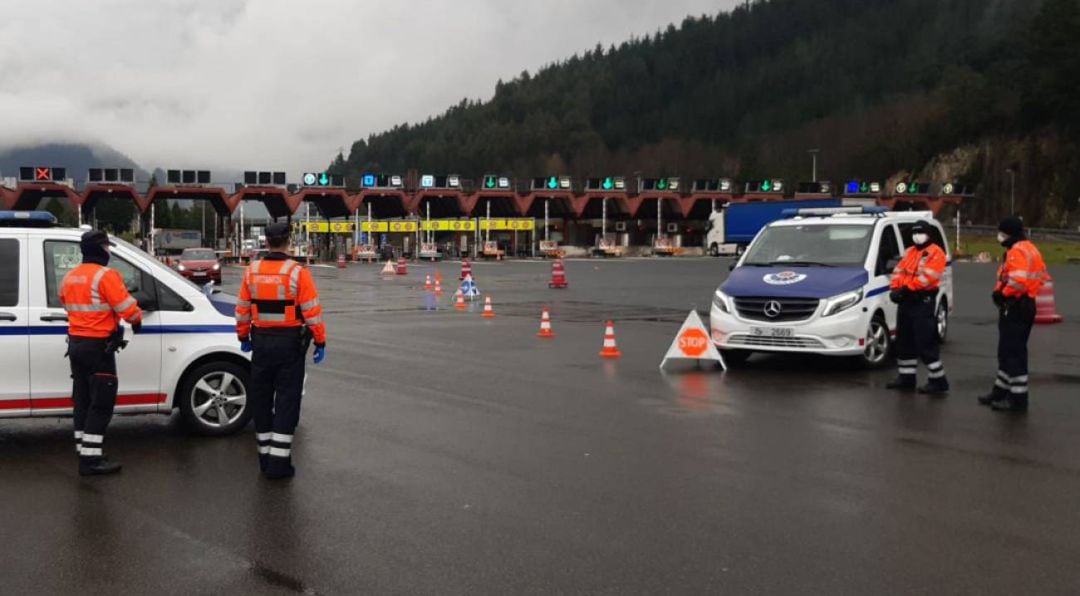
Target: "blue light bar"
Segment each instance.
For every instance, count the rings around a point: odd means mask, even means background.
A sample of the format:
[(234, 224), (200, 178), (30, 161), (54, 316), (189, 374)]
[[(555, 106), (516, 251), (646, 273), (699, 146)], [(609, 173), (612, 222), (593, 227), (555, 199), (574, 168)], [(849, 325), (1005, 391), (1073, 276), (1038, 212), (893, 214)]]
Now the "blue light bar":
[(786, 209), (782, 211), (781, 215), (786, 218), (799, 217), (810, 217), (817, 216), (822, 217), (836, 215), (877, 215), (886, 213), (888, 209), (884, 207), (870, 206), (856, 207), (836, 207), (814, 208), (799, 208)]
[(58, 219), (52, 214), (46, 211), (0, 211), (0, 221), (8, 222), (17, 221), (35, 222), (39, 224), (46, 223), (55, 225)]

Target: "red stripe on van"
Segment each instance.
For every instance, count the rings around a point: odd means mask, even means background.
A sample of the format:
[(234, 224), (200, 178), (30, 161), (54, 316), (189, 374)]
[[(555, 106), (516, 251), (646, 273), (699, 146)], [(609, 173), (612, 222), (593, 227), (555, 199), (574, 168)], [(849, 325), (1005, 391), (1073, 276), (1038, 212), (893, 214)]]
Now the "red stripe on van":
[[(31, 400), (21, 399), (0, 401), (0, 410), (27, 409), (62, 409), (73, 408), (73, 401), (69, 396), (59, 398), (43, 398)], [(167, 400), (167, 394), (127, 394), (118, 396), (116, 406), (155, 405), (163, 403)]]

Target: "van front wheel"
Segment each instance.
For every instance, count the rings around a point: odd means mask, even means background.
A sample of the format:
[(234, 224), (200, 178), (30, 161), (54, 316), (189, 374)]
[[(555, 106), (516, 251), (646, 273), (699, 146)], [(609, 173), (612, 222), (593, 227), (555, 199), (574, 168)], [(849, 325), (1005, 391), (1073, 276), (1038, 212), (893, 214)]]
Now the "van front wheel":
[(250, 375), (248, 370), (232, 362), (220, 361), (202, 365), (190, 372), (182, 384), (178, 397), (180, 410), (186, 426), (195, 433), (210, 436), (221, 436), (235, 433), (246, 425), (251, 416), (249, 401)]
[(877, 369), (885, 366), (892, 350), (892, 337), (890, 331), (882, 314), (877, 312), (872, 319), (867, 329), (863, 354), (860, 358), (864, 367)]

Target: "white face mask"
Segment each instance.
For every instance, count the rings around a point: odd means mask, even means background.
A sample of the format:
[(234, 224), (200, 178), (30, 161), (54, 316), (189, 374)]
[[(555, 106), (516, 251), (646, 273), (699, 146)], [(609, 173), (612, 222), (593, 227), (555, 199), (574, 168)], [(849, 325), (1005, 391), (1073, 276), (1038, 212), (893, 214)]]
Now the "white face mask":
[(1003, 232), (999, 232), (997, 236), (998, 242), (1003, 244), (1004, 243), (1009, 239), (1009, 236)]
[(917, 233), (912, 236), (913, 243), (918, 246), (923, 246), (928, 242), (929, 238), (927, 234), (921, 233)]

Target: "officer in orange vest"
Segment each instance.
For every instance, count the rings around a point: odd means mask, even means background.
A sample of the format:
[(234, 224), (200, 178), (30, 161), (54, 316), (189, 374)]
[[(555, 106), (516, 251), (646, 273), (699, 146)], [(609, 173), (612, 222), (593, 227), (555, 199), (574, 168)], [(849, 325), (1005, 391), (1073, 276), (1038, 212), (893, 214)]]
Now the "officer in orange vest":
[(935, 312), (940, 285), (947, 266), (947, 256), (942, 248), (930, 240), (931, 225), (924, 221), (918, 221), (911, 228), (912, 245), (894, 271), (890, 285), (890, 299), (898, 305), (897, 327), (898, 367), (898, 378), (887, 384), (886, 388), (907, 391), (915, 390), (918, 359), (922, 360), (928, 371), (928, 383), (919, 389), (920, 394), (943, 395), (948, 392), (949, 386), (940, 356), (940, 349), (936, 332)]
[(64, 277), (60, 290), (60, 298), (67, 313), (69, 323), (68, 354), (73, 382), (72, 398), (74, 405), (74, 432), (79, 459), (79, 473), (84, 476), (111, 474), (121, 471), (121, 464), (109, 461), (103, 454), (104, 434), (111, 419), (117, 398), (118, 384), (115, 354), (126, 345), (119, 319), (127, 320), (136, 334), (142, 329), (142, 312), (128, 291), (120, 274), (107, 266), (110, 259), (110, 241), (103, 231), (89, 231), (82, 236), (80, 246), (84, 261)]
[(1027, 239), (1022, 220), (1017, 217), (1009, 217), (1000, 222), (998, 240), (1007, 250), (1003, 263), (998, 271), (997, 282), (991, 298), (999, 309), (998, 371), (993, 390), (978, 399), (980, 404), (988, 405), (996, 411), (1026, 412), (1028, 405), (1028, 341), (1036, 316), (1036, 297), (1048, 277), (1045, 262), (1035, 245)]
[(320, 364), (325, 357), (326, 335), (318, 293), (310, 272), (289, 256), (289, 225), (275, 222), (266, 228), (267, 256), (251, 263), (244, 273), (235, 312), (242, 352), (252, 352), (252, 406), (261, 470), (268, 479), (291, 478), (295, 472), (291, 458), (295, 429), (298, 424), (305, 379), (305, 358), (310, 342), (315, 341), (314, 364)]

